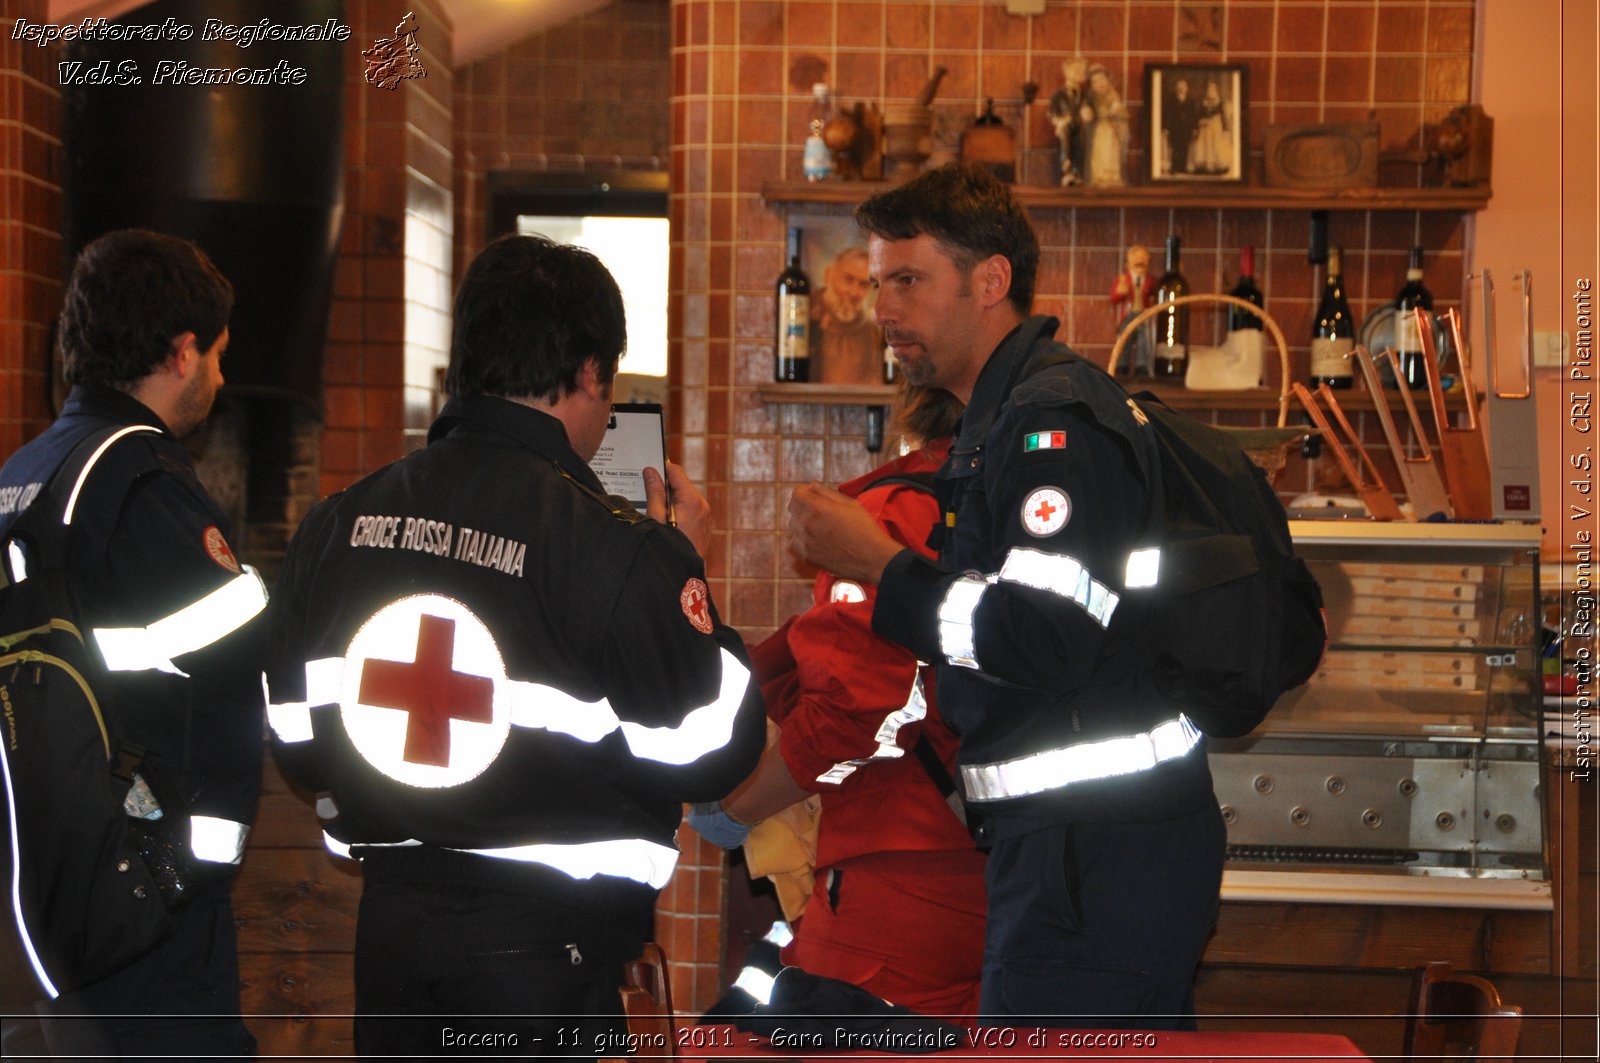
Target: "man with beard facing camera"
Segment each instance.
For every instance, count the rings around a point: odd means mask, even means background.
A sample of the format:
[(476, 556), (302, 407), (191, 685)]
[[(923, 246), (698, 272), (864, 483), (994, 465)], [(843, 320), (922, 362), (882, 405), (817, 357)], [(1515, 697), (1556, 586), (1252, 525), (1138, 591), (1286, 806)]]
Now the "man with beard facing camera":
[(1149, 519), (1156, 448), (1142, 413), (1105, 373), (1052, 340), (1057, 320), (1030, 314), (1040, 249), (1030, 223), (1006, 187), (982, 171), (952, 164), (866, 200), (856, 213), (868, 239), (877, 316), (904, 376), (913, 383), (946, 389), (967, 403), (950, 455), (936, 478), (944, 513), (936, 563), (894, 541), (855, 501), (815, 483), (795, 490), (789, 512), (795, 552), (839, 576), (878, 584), (872, 630), (938, 665), (940, 712), (959, 735), (963, 795), (982, 817), (977, 839), (988, 851), (988, 906), (981, 1011), (988, 1021), (1062, 1026), (1170, 1028), (1193, 1025), (1192, 979), (1218, 904), (1225, 836), (1200, 731), (1162, 692), (1114, 618), (1126, 592), (1152, 582), (1138, 546)]

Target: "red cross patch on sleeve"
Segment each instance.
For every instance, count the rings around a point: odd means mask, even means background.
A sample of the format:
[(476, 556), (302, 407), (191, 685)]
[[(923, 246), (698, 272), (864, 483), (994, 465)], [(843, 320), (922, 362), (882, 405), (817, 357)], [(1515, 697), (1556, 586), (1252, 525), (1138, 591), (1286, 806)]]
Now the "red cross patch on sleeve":
[(203, 534), (203, 545), (208, 556), (220, 566), (234, 573), (241, 573), (241, 568), (219, 528), (213, 525), (205, 528)]
[(1057, 487), (1041, 487), (1028, 495), (1023, 504), (1021, 514), (1023, 526), (1029, 535), (1038, 538), (1048, 537), (1057, 533), (1067, 524), (1071, 514), (1071, 504), (1069, 496)]
[(710, 609), (708, 588), (704, 581), (698, 578), (691, 578), (685, 584), (680, 594), (680, 604), (684, 614), (695, 628), (703, 634), (711, 634), (713, 630)]

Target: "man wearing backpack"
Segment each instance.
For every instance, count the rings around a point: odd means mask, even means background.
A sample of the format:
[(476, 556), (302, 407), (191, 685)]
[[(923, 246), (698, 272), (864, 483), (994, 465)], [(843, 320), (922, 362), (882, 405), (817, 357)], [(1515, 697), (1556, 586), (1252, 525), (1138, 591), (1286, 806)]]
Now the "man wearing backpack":
[(940, 708), (961, 737), (960, 774), (968, 805), (979, 813), (978, 842), (988, 848), (988, 906), (981, 1011), (988, 1020), (1063, 1026), (1170, 1028), (1192, 1025), (1194, 971), (1216, 915), (1225, 840), (1201, 733), (1163, 692), (1122, 629), (1137, 608), (1123, 600), (1147, 581), (1140, 546), (1149, 526), (1157, 457), (1142, 414), (1106, 374), (1052, 341), (1055, 319), (1029, 315), (1039, 252), (1031, 225), (1004, 185), (976, 169), (950, 165), (871, 198), (856, 213), (868, 237), (878, 319), (908, 381), (948, 390), (968, 403), (956, 440), (937, 480), (946, 515), (936, 563), (900, 547), (851, 499), (814, 483), (796, 490), (789, 509), (795, 553), (841, 576), (879, 584), (873, 630), (938, 664)]
[[(107, 669), (96, 685), (112, 751), (135, 767), (127, 810), (142, 817), (162, 894), (173, 906), (172, 935), (129, 965), (42, 1006), (54, 1052), (162, 1059), (192, 1055), (253, 1056), (256, 1043), (240, 1018), (238, 964), (229, 891), (257, 805), (262, 749), (264, 626), (255, 619), (265, 606), (265, 591), (255, 572), (242, 569), (228, 545), (229, 521), (200, 483), (180, 438), (201, 426), (223, 381), (220, 363), (228, 344), (233, 289), (200, 249), (187, 241), (149, 231), (125, 230), (102, 235), (80, 253), (65, 294), (57, 338), (72, 391), (57, 421), (0, 467), (0, 543), (18, 516), (82, 442), (109, 429), (134, 429), (109, 444), (80, 482), (67, 535), (67, 570), (86, 637), (103, 658)], [(10, 560), (13, 578), (25, 576), (29, 550), (13, 541)]]

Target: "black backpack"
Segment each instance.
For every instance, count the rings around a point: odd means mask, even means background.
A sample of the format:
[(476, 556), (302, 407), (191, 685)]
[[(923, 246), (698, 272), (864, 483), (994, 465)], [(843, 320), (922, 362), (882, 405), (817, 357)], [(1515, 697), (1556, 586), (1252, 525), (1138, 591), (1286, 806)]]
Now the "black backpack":
[[(1032, 347), (1002, 386), (1017, 400), (1026, 396), (1071, 397), (1103, 426), (1126, 439), (1152, 484), (1148, 523), (1139, 548), (1159, 552), (1159, 567), (1137, 586), (1125, 586), (1108, 633), (1147, 667), (1158, 686), (1205, 734), (1221, 738), (1239, 737), (1256, 728), (1283, 694), (1311, 678), (1327, 646), (1321, 589), (1293, 546), (1284, 509), (1262, 471), (1249, 458), (1233, 434), (1176, 412), (1147, 391), (1131, 397), (1104, 369), (1051, 340), (1054, 320), (1042, 319)], [(986, 435), (990, 421), (978, 421), (972, 431)]]
[(1135, 605), (1136, 630), (1123, 632), (1138, 643), (1149, 662), (1158, 686), (1208, 735), (1226, 738), (1244, 735), (1258, 726), (1282, 694), (1308, 680), (1320, 662), (1327, 640), (1321, 592), (1315, 578), (1295, 552), (1283, 506), (1264, 475), (1230, 433), (1176, 412), (1147, 392), (1131, 399), (1155, 436), (1161, 491), (1155, 495), (1149, 540), (1160, 549), (1159, 575), (1148, 593), (1129, 589), (1123, 604)]
[[(5, 730), (0, 743), (0, 780), (5, 786), (3, 868), (7, 904), (5, 944), (17, 950), (12, 964), (29, 970), (43, 995), (53, 998), (112, 974), (155, 947), (170, 933), (170, 918), (161, 878), (151, 870), (152, 838), (123, 808), (141, 752), (120, 745), (95, 693), (104, 676), (98, 652), (86, 645), (66, 567), (68, 528), (64, 520), (69, 494), (119, 429), (106, 429), (79, 445), (0, 541), (0, 702)], [(21, 574), (9, 548), (14, 540), (29, 544), (27, 572)], [(6, 985), (6, 1004), (15, 1006), (28, 996), (23, 984)]]

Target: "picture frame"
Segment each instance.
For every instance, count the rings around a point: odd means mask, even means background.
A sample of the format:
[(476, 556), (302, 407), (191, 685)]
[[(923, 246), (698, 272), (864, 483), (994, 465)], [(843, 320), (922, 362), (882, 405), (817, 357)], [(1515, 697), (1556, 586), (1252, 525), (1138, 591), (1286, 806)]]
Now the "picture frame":
[(884, 339), (873, 314), (876, 293), (868, 278), (866, 238), (851, 214), (793, 213), (788, 224), (801, 229), (801, 265), (811, 284), (812, 328), (810, 343), (811, 383), (851, 385), (882, 384)]
[(1248, 66), (1244, 64), (1177, 64), (1151, 64), (1145, 67), (1144, 94), (1147, 118), (1148, 180), (1161, 183), (1242, 183), (1245, 178), (1245, 161), (1247, 157)]

